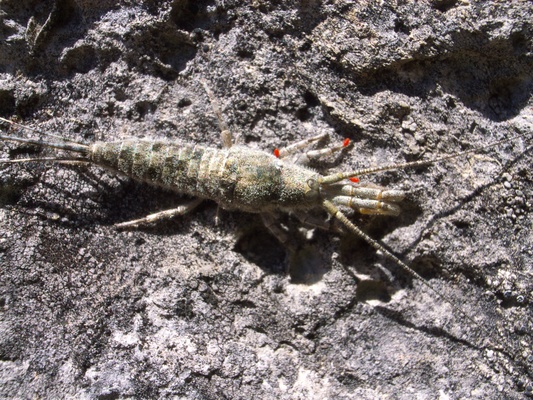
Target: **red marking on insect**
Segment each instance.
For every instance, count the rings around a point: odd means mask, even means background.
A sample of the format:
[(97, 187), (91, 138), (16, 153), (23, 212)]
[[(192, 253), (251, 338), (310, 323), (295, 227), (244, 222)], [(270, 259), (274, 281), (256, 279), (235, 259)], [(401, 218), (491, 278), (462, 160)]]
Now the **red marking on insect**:
[(276, 148), (275, 150), (274, 148), (274, 153), (275, 157), (279, 158), (280, 156), (280, 150)]
[(345, 138), (343, 142), (343, 147), (347, 147), (350, 143), (350, 139), (349, 138)]
[(353, 177), (348, 179), (350, 180), (350, 181), (355, 183), (359, 183), (359, 178), (357, 177)]

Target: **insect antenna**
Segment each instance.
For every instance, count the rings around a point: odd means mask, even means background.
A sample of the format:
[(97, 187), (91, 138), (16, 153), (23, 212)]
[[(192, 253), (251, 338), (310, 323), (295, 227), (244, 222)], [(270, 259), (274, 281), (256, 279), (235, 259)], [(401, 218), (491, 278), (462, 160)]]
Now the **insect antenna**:
[(57, 135), (43, 131), (37, 129), (32, 127), (15, 122), (4, 118), (0, 117), (0, 121), (5, 122), (13, 126), (19, 127), (26, 130), (36, 133), (40, 135), (52, 137), (67, 142), (82, 144), (81, 142), (74, 141), (59, 135)]
[(463, 151), (427, 160), (420, 160), (397, 164), (392, 164), (376, 167), (365, 168), (348, 172), (340, 172), (325, 176), (318, 179), (318, 184), (330, 184), (338, 182), (342, 180), (364, 175), (380, 172), (397, 170), (401, 170), (432, 165), (436, 163), (452, 159), (471, 154), (478, 153), (484, 150), (490, 149), (500, 144), (512, 141), (532, 134), (528, 132), (511, 137), (492, 142), (488, 144)]
[(39, 162), (54, 161), (86, 161), (85, 157), (89, 152), (90, 146), (67, 139), (63, 137), (47, 133), (0, 117), (0, 121), (6, 122), (13, 126), (17, 126), (39, 134), (40, 135), (45, 135), (59, 139), (63, 142), (45, 140), (38, 138), (25, 138), (17, 136), (5, 135), (0, 134), (0, 138), (1, 140), (32, 144), (44, 147), (54, 148), (83, 154), (83, 157), (49, 157), (37, 158), (15, 159), (1, 159), (0, 163), (6, 164), (9, 163), (32, 162), (39, 161)]
[(453, 300), (437, 290), (425, 279), (408, 265), (401, 260), (383, 245), (374, 239), (354, 224), (329, 200), (324, 200), (322, 204), (329, 214), (338, 220), (351, 231), (350, 232), (364, 240), (376, 250), (382, 253), (386, 257), (393, 261), (410, 275), (418, 280), (428, 288), (432, 292), (444, 301), (448, 303), (452, 308), (482, 330), (486, 332), (486, 329), (470, 317), (467, 312), (455, 304)]
[(59, 163), (63, 162), (67, 163), (72, 162), (87, 162), (88, 160), (82, 157), (44, 157), (40, 158), (35, 158), (13, 159), (0, 159), (0, 164), (14, 164), (18, 163), (39, 162), (59, 162)]

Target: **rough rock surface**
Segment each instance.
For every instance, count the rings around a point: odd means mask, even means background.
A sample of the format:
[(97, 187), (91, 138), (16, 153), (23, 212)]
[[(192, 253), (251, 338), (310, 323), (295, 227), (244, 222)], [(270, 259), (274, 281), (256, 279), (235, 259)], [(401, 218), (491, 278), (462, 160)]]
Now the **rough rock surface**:
[[(210, 201), (186, 216), (133, 231), (116, 231), (112, 225), (171, 207), (187, 199), (90, 166), (40, 163), (0, 165), (0, 398), (123, 399), (127, 398), (248, 399), (398, 399), (521, 398), (532, 394), (533, 367), (531, 298), (533, 265), (531, 141), (522, 139), (498, 146), (492, 151), (415, 170), (392, 172), (364, 178), (379, 184), (410, 191), (400, 218), (352, 218), (424, 276), (430, 284), (466, 310), (477, 326), (358, 238), (319, 231), (300, 231), (297, 219), (286, 215), (282, 220), (302, 245), (292, 257), (268, 232), (257, 215), (220, 210)], [(155, 138), (219, 146), (219, 126), (200, 79), (206, 79), (221, 105), (223, 118), (243, 144), (266, 151), (325, 131), (334, 143), (349, 137), (356, 144), (351, 152), (315, 167), (349, 170), (358, 167), (435, 157), (531, 131), (533, 75), (533, 2), (434, 0), (425, 2), (316, 0), (276, 1), (175, 1), (5, 0), (0, 3), (0, 116), (79, 141)], [(34, 147), (0, 143), (0, 158), (46, 155)]]

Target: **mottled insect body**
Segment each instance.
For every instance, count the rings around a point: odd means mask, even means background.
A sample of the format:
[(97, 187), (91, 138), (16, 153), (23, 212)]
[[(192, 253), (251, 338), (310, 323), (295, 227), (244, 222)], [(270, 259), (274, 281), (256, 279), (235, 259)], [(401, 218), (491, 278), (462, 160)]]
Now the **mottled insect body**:
[(311, 179), (318, 179), (318, 174), (304, 167), (284, 162), (274, 156), (261, 151), (239, 146), (223, 149), (219, 149), (195, 145), (179, 145), (167, 142), (133, 141), (96, 143), (88, 148), (87, 158), (94, 163), (125, 174), (133, 178), (177, 192), (215, 201), (227, 209), (235, 209), (251, 212), (266, 212), (281, 209), (309, 208), (318, 205), (316, 196), (306, 183)]
[[(345, 179), (355, 174), (324, 176), (302, 165), (284, 160), (281, 154), (277, 156), (238, 145), (220, 149), (195, 145), (180, 145), (173, 142), (133, 140), (114, 142), (97, 142), (91, 145), (53, 142), (0, 135), (0, 139), (29, 143), (76, 152), (82, 156), (75, 161), (88, 161), (147, 183), (192, 196), (215, 201), (224, 208), (256, 213), (268, 213), (278, 211), (301, 211), (323, 206), (325, 200), (337, 205), (350, 207), (362, 213), (396, 215), (401, 211), (395, 203), (404, 198), (404, 193), (398, 190), (388, 190), (376, 187), (359, 186)], [(340, 146), (306, 153), (313, 159), (348, 147), (350, 141), (346, 141)], [(296, 149), (324, 138), (323, 134), (297, 144)], [(283, 156), (293, 153), (285, 150)]]

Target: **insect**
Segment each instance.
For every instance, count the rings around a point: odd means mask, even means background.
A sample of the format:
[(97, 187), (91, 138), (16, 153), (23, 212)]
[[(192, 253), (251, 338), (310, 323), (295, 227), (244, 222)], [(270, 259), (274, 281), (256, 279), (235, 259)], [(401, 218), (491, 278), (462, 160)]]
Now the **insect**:
[[(400, 259), (350, 221), (342, 209), (348, 208), (364, 214), (395, 216), (400, 213), (399, 203), (406, 197), (403, 191), (359, 183), (359, 176), (385, 171), (425, 166), (453, 158), (463, 157), (514, 139), (520, 138), (526, 134), (493, 142), (483, 146), (429, 160), (422, 160), (323, 175), (305, 166), (306, 162), (344, 151), (351, 146), (348, 138), (336, 146), (306, 151), (293, 162), (289, 158), (309, 146), (326, 138), (325, 134), (317, 135), (280, 149), (276, 149), (273, 154), (234, 144), (231, 135), (224, 125), (212, 94), (206, 86), (221, 127), (222, 149), (189, 144), (185, 145), (162, 141), (130, 140), (84, 144), (72, 141), (0, 135), (2, 140), (26, 143), (57, 149), (77, 154), (73, 156), (32, 159), (0, 160), (4, 163), (36, 161), (77, 161), (88, 162), (124, 174), (141, 181), (195, 197), (191, 202), (173, 209), (152, 214), (140, 219), (116, 224), (116, 228), (129, 228), (184, 214), (191, 211), (205, 199), (215, 200), (222, 208), (260, 214), (266, 226), (279, 240), (290, 248), (290, 239), (277, 221), (276, 214), (280, 211), (293, 213), (305, 224), (321, 227), (326, 225), (307, 216), (310, 209), (321, 208), (349, 232), (360, 237), (425, 285), (430, 290), (446, 301), (457, 311), (475, 323), (467, 313), (431, 286), (427, 281)], [(0, 120), (11, 125), (20, 125), (5, 119)]]

